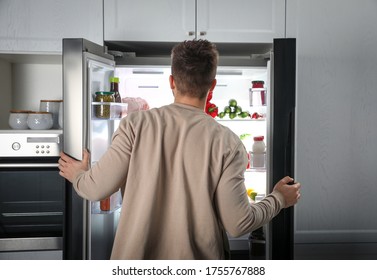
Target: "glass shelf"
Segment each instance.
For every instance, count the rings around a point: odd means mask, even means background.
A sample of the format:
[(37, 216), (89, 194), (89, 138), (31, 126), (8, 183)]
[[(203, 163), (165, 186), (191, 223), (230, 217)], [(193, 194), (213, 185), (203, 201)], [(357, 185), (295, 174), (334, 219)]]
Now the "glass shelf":
[(260, 118), (256, 119), (248, 118), (237, 118), (231, 119), (228, 117), (221, 118), (217, 117), (214, 119), (219, 122), (230, 122), (228, 121), (235, 122), (255, 122), (266, 121), (266, 118)]
[(256, 168), (247, 168), (245, 172), (260, 172), (264, 173), (262, 172), (267, 172), (267, 169), (264, 167), (258, 167)]

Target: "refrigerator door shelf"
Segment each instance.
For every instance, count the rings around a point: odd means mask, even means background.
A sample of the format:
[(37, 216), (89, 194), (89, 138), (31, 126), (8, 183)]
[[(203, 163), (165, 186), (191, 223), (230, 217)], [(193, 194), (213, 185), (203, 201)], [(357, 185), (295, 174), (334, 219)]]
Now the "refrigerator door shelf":
[(126, 116), (127, 116), (128, 110), (128, 104), (126, 103), (103, 102), (92, 102), (92, 119), (98, 120), (101, 119), (105, 119), (118, 120)]
[(94, 214), (111, 214), (116, 211), (120, 209), (121, 207), (122, 200), (120, 191), (117, 192), (110, 196), (110, 209), (107, 211), (102, 211), (100, 207), (100, 201), (95, 201), (91, 202), (91, 213)]

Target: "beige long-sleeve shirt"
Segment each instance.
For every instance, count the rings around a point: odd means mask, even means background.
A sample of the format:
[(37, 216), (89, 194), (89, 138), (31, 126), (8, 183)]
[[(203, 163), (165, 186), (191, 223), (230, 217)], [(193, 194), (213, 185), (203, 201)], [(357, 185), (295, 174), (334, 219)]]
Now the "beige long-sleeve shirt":
[(246, 151), (238, 136), (199, 109), (191, 106), (176, 103), (157, 109), (133, 113), (122, 119), (119, 127), (113, 136), (112, 144), (108, 150), (92, 169), (79, 175), (73, 185), (77, 192), (83, 197), (90, 200), (101, 200), (122, 188), (123, 201), (119, 223), (113, 246), (111, 259), (225, 259), (228, 242), (226, 232), (233, 236), (239, 236), (252, 231), (273, 218), (284, 207), (284, 199), (280, 193), (274, 192), (258, 203), (249, 205), (244, 183), (244, 173), (247, 163)]

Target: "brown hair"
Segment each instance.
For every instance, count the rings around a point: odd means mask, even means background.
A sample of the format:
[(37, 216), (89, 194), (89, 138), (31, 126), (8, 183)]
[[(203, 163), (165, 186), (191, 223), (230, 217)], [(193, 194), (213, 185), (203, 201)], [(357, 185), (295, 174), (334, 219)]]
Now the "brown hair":
[(218, 52), (216, 46), (212, 43), (206, 40), (200, 40), (185, 41), (175, 46), (172, 50), (171, 56), (172, 60), (172, 72), (177, 90), (183, 95), (189, 95), (200, 99), (205, 98), (213, 80), (215, 79), (218, 60)]

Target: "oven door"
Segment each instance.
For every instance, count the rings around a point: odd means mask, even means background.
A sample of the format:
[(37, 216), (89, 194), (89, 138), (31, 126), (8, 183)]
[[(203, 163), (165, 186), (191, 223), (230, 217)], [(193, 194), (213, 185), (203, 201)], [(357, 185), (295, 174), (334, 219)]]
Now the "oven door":
[(18, 255), (14, 258), (24, 258), (29, 259), (27, 252), (33, 251), (32, 255), (36, 256), (35, 252), (56, 251), (62, 251), (64, 196), (64, 190), (65, 180), (59, 175), (58, 164), (58, 157), (47, 157), (45, 158), (0, 158), (0, 258), (13, 258), (14, 254), (24, 252), (20, 255)]

